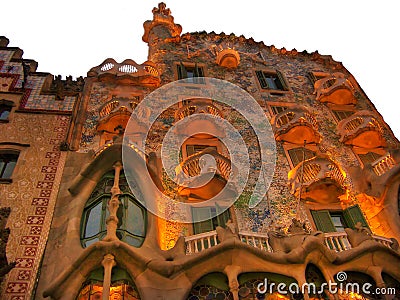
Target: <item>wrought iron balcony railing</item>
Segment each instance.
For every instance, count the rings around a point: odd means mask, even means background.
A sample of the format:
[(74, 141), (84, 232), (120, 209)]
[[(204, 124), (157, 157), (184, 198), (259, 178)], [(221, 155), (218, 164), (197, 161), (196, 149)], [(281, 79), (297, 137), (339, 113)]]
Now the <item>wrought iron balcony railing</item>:
[[(186, 254), (189, 255), (198, 253), (220, 244), (218, 237), (216, 230), (186, 237), (185, 236)], [(346, 232), (331, 232), (327, 233), (324, 233), (324, 243), (326, 247), (336, 252), (342, 252), (351, 249), (352, 247), (350, 243)], [(270, 253), (274, 252), (269, 243), (269, 238), (267, 234), (257, 233), (249, 232), (251, 233), (239, 233), (239, 240), (248, 245)], [(393, 240), (380, 236), (372, 235), (373, 240), (389, 248), (392, 248)]]

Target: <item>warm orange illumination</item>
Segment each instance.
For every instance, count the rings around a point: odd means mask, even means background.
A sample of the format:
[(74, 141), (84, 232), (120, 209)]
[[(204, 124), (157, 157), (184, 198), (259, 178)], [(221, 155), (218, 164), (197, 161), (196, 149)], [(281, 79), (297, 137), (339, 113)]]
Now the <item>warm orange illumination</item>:
[[(140, 298), (137, 292), (129, 285), (125, 283), (116, 283), (115, 286), (110, 286), (110, 293), (109, 300), (139, 300)], [(97, 283), (92, 283), (85, 286), (80, 292), (76, 300), (101, 300), (103, 292), (103, 282), (95, 282)]]
[(290, 298), (286, 296), (276, 292), (277, 293), (274, 293), (270, 295), (268, 295), (266, 299), (269, 300), (275, 300), (286, 299), (290, 299)]

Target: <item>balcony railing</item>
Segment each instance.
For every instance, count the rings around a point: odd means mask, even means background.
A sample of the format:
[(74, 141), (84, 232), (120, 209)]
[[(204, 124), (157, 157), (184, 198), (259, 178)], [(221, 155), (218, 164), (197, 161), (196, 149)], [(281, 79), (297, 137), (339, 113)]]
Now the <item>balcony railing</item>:
[[(229, 159), (219, 153), (213, 148), (207, 148), (202, 151), (194, 154), (190, 156), (181, 163), (181, 169), (187, 176), (192, 177), (200, 175), (202, 171), (200, 160), (206, 153), (213, 156), (216, 162), (216, 173), (223, 177), (227, 182), (230, 177), (231, 169), (231, 163)], [(178, 176), (180, 174), (175, 174)], [(204, 168), (203, 171), (204, 173)], [(205, 170), (208, 171), (210, 170)]]
[(118, 111), (125, 111), (131, 114), (132, 112), (136, 107), (138, 105), (139, 99), (119, 98), (114, 98), (114, 99), (108, 102), (104, 105), (101, 108), (99, 112), (100, 119), (102, 119)]
[(336, 164), (332, 161), (328, 159), (318, 157), (314, 157), (303, 162), (299, 164), (293, 169), (289, 173), (288, 178), (292, 188), (291, 191), (293, 194), (297, 194), (300, 190), (300, 188), (306, 187), (320, 180), (326, 179), (330, 179), (334, 181), (340, 185), (338, 186), (343, 186), (345, 178), (342, 172)]
[[(187, 255), (198, 253), (217, 245), (219, 242), (216, 230), (186, 237), (185, 236), (186, 252)], [(336, 252), (342, 252), (352, 248), (347, 236), (347, 232), (330, 232), (328, 233), (324, 233), (324, 242), (326, 247)], [(239, 240), (244, 243), (264, 251), (272, 253), (274, 251), (269, 244), (267, 234), (248, 232), (250, 233), (239, 233)], [(391, 248), (393, 241), (382, 236), (372, 235), (373, 239), (377, 242), (389, 248)]]
[(250, 233), (239, 233), (239, 239), (243, 242), (249, 245), (268, 252), (273, 252), (272, 248), (271, 247), (268, 242), (268, 237), (266, 234), (252, 233), (254, 232)]
[(216, 106), (209, 102), (200, 100), (192, 100), (194, 101), (190, 101), (190, 103), (185, 105), (178, 110), (175, 115), (177, 119), (177, 120), (181, 120), (184, 118), (194, 114), (198, 114), (202, 113), (209, 114), (219, 117), (222, 117), (222, 114), (220, 110)]
[(210, 248), (218, 244), (219, 242), (217, 238), (217, 233), (216, 230), (208, 232), (194, 235), (186, 237), (185, 238), (186, 250), (186, 254), (194, 254)]
[(380, 135), (382, 132), (382, 128), (375, 116), (368, 111), (360, 111), (343, 120), (338, 124), (338, 130), (341, 135), (340, 142), (345, 142), (360, 135), (361, 133), (371, 131), (375, 131)]
[(381, 236), (373, 235), (371, 236), (375, 239), (374, 240), (389, 248), (391, 248), (391, 247), (393, 243), (393, 241), (392, 240)]
[(345, 251), (346, 250), (351, 249), (351, 246), (348, 240), (346, 232), (332, 232), (330, 233), (325, 233), (324, 236), (325, 240), (325, 244), (328, 248), (337, 252)]
[(393, 157), (390, 153), (389, 153), (384, 156), (380, 158), (371, 164), (372, 167), (376, 175), (380, 176), (384, 174), (391, 169), (396, 165), (396, 163)]
[(356, 104), (356, 99), (354, 95), (354, 88), (349, 80), (345, 78), (345, 74), (337, 72), (318, 80), (314, 84), (314, 94), (316, 94), (316, 100), (323, 102), (328, 102), (338, 104)]

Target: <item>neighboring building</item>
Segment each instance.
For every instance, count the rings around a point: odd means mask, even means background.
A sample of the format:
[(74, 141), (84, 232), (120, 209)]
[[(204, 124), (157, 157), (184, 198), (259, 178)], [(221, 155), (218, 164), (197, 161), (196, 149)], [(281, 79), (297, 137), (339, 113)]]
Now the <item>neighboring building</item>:
[[(245, 299), (302, 299), (302, 293), (286, 294), (273, 290), (261, 295), (256, 289), (261, 282), (292, 284), (314, 283), (319, 288), (325, 282), (342, 280), (335, 275), (347, 275), (346, 283), (370, 283), (373, 288), (396, 288), (396, 294), (385, 297), (399, 299), (400, 291), (400, 167), (400, 144), (355, 79), (344, 67), (329, 56), (276, 48), (241, 36), (201, 32), (183, 34), (164, 3), (153, 9), (153, 20), (145, 22), (143, 40), (149, 47), (148, 61), (140, 64), (128, 59), (120, 63), (110, 58), (90, 70), (85, 78), (63, 80), (50, 74), (36, 72), (37, 62), (22, 58), (22, 49), (8, 47), (8, 38), (0, 37), (0, 168), (0, 228), (2, 232), (0, 277), (6, 273), (2, 285), (1, 299), (109, 299), (160, 299), (168, 300)], [(210, 115), (227, 120), (242, 136), (248, 149), (251, 169), (244, 191), (234, 205), (227, 207), (204, 205), (190, 210), (194, 224), (171, 221), (170, 216), (177, 212), (173, 206), (160, 206), (157, 216), (145, 206), (159, 197), (158, 190), (184, 203), (202, 202), (216, 195), (225, 187), (235, 165), (231, 163), (230, 150), (221, 142), (222, 130), (205, 119), (198, 119), (184, 130), (201, 129), (183, 142), (175, 177), (187, 180), (188, 176), (204, 175), (201, 157), (206, 154), (214, 156), (216, 173), (207, 185), (199, 188), (185, 187), (181, 181), (171, 182), (162, 166), (160, 152), (162, 141), (171, 126), (194, 114)], [(208, 88), (208, 77), (229, 81), (249, 93), (257, 102), (270, 122), (276, 144), (276, 167), (268, 193), (257, 206), (248, 205), (259, 174), (260, 164), (257, 136), (246, 119), (236, 110), (212, 97), (199, 97), (199, 90)], [(138, 118), (129, 121), (133, 111), (149, 93), (179, 79), (185, 79), (185, 93), (178, 96), (179, 102), (163, 112), (151, 128), (145, 144), (140, 141), (148, 133)], [(367, 293), (330, 294), (326, 288), (323, 293), (304, 293), (304, 299), (381, 299)], [(230, 186), (224, 197), (235, 197), (235, 186)], [(7, 258), (3, 255), (5, 242)], [(123, 164), (129, 160), (129, 169)]]

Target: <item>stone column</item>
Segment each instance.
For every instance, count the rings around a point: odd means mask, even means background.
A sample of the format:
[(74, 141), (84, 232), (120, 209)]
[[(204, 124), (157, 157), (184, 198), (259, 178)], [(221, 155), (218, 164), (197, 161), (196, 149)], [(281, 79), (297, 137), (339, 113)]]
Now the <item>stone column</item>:
[(239, 294), (238, 296), (239, 287), (239, 283), (237, 279), (238, 274), (240, 274), (242, 270), (240, 266), (230, 265), (229, 265), (225, 267), (224, 272), (227, 275), (229, 284), (230, 292), (232, 293), (233, 297), (234, 300), (239, 300)]
[(109, 211), (109, 216), (106, 221), (107, 233), (103, 241), (109, 241), (118, 240), (118, 237), (116, 235), (116, 231), (118, 226), (118, 222), (117, 211), (120, 205), (119, 196), (121, 193), (119, 186), (119, 178), (122, 167), (122, 162), (116, 162), (113, 167), (115, 171), (114, 182), (113, 186), (111, 189), (111, 198), (108, 203), (107, 207)]
[(103, 259), (102, 263), (104, 270), (103, 289), (102, 300), (109, 300), (110, 293), (111, 277), (112, 268), (116, 265), (116, 263), (112, 254), (106, 254)]

